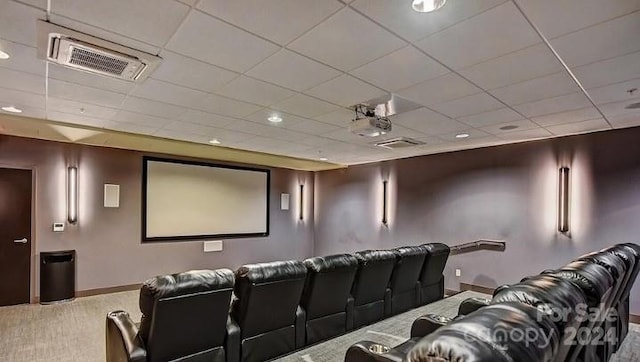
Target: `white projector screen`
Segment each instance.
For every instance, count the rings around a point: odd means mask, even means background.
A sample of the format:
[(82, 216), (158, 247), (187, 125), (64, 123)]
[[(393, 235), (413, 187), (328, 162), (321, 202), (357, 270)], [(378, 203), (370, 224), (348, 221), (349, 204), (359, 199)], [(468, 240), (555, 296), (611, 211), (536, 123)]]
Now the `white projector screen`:
[(267, 236), (269, 232), (269, 192), (270, 174), (269, 170), (219, 165), (145, 157), (143, 161), (143, 232), (142, 239), (146, 242)]

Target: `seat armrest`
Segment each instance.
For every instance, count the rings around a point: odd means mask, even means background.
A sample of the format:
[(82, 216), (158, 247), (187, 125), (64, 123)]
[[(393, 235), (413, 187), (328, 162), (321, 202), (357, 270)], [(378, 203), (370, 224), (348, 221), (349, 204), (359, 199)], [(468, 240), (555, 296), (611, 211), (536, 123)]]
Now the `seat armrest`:
[(393, 349), (389, 349), (389, 351), (385, 353), (378, 353), (372, 352), (371, 347), (379, 344), (371, 341), (361, 341), (350, 346), (346, 353), (344, 361), (347, 362), (402, 362), (405, 355)]
[(107, 314), (106, 319), (106, 362), (145, 362), (147, 359), (147, 353), (143, 342), (138, 333), (138, 328), (127, 312), (121, 311), (114, 311)]
[(491, 299), (474, 297), (472, 298), (468, 298), (462, 301), (462, 302), (458, 308), (458, 315), (466, 315), (474, 312), (483, 307), (485, 307), (491, 304)]
[(413, 287), (414, 296), (413, 297), (413, 305), (417, 307), (417, 306), (421, 305), (422, 301), (419, 299), (423, 299), (421, 297), (422, 292), (421, 294), (422, 285), (421, 285), (419, 280), (417, 280), (415, 285)]
[(351, 331), (354, 327), (354, 317), (355, 301), (353, 297), (349, 296), (347, 300), (346, 309), (346, 331)]
[(418, 317), (413, 323), (411, 329), (411, 338), (419, 337), (420, 338), (425, 337), (439, 328), (451, 322), (451, 318), (446, 317), (434, 314), (429, 314)]
[(295, 328), (295, 348), (297, 349), (301, 348), (305, 345), (306, 339), (306, 311), (300, 306), (298, 306), (296, 311)]
[(226, 362), (240, 362), (241, 335), (241, 331), (239, 325), (229, 316), (227, 320), (225, 342), (225, 347)]
[(385, 291), (384, 300), (384, 314), (385, 318), (391, 316), (391, 312), (392, 310), (391, 305), (392, 295), (392, 291), (388, 286)]

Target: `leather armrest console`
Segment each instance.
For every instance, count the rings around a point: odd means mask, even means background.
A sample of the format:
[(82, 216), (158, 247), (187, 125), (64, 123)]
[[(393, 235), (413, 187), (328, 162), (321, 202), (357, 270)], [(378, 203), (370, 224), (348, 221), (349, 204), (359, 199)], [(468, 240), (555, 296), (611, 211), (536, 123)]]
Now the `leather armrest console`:
[(231, 362), (239, 362), (240, 360), (241, 331), (237, 323), (230, 317), (228, 317), (227, 322), (226, 328), (225, 347), (226, 361)]
[(418, 337), (423, 337), (428, 335), (436, 330), (441, 327), (451, 322), (453, 320), (450, 318), (433, 314), (427, 314), (420, 317), (413, 322), (411, 329), (411, 338)]
[(384, 316), (385, 318), (390, 316), (391, 314), (391, 297), (392, 293), (390, 288), (386, 288), (384, 298)]
[(354, 314), (355, 302), (353, 297), (349, 296), (347, 300), (346, 311), (346, 331), (351, 331), (354, 327)]
[(378, 353), (372, 352), (370, 348), (378, 343), (370, 341), (361, 341), (351, 346), (350, 346), (345, 355), (345, 361), (352, 362), (402, 362), (406, 354), (390, 349), (383, 353)]
[(295, 328), (295, 349), (301, 348), (305, 345), (306, 339), (306, 311), (300, 306), (298, 306), (296, 311)]
[(468, 298), (463, 301), (459, 306), (458, 315), (467, 315), (477, 310), (490, 304), (491, 301), (489, 299), (474, 297), (472, 298)]
[(138, 334), (138, 328), (129, 315), (129, 314), (123, 311), (115, 311), (107, 314), (106, 321), (106, 358), (107, 362), (143, 362), (147, 360), (147, 354), (142, 340)]

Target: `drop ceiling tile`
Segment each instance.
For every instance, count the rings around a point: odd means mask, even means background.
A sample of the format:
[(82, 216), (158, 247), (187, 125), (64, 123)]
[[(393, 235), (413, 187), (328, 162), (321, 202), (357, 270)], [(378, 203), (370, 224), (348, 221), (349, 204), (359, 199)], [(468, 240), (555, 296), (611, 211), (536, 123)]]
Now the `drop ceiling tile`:
[(235, 71), (242, 72), (246, 71), (277, 51), (279, 47), (256, 36), (232, 26), (198, 11), (191, 11), (165, 48), (181, 54)]
[(236, 78), (239, 74), (210, 64), (175, 53), (168, 51), (164, 51), (160, 54), (163, 59), (160, 65), (152, 74), (153, 78), (176, 84), (182, 86), (196, 89), (207, 92), (212, 92), (218, 89), (225, 84)]
[(37, 59), (36, 50), (35, 48), (23, 45), (18, 43), (0, 39), (0, 50), (5, 52), (10, 55), (10, 59), (0, 60), (0, 67), (2, 67), (24, 72), (30, 73), (41, 76), (45, 75), (45, 63), (43, 60)]
[(535, 128), (527, 130), (520, 131), (516, 131), (505, 133), (499, 134), (498, 137), (504, 140), (511, 141), (522, 141), (538, 139), (547, 138), (553, 136), (550, 132), (543, 128)]
[(133, 2), (126, 0), (113, 0), (106, 2), (101, 1), (93, 3), (89, 6), (79, 6), (75, 0), (56, 0), (51, 2), (52, 12), (75, 20), (84, 22), (106, 30), (158, 46), (163, 46), (176, 30), (187, 13), (191, 9), (187, 6), (172, 0), (137, 0)]
[(122, 104), (121, 109), (163, 118), (175, 119), (187, 111), (185, 108), (169, 104), (132, 96), (128, 96)]
[(45, 109), (45, 99), (44, 95), (40, 95), (32, 93), (11, 89), (4, 88), (0, 88), (0, 99), (4, 104), (1, 106), (12, 105), (18, 108), (25, 107), (36, 108), (41, 109)]
[[(632, 99), (640, 95), (640, 78), (632, 80), (608, 85), (596, 88), (588, 89), (588, 92), (596, 104), (601, 104)], [(636, 91), (629, 92), (634, 89)]]
[[(243, 118), (246, 120), (260, 124), (261, 124), (286, 128), (289, 128), (296, 124), (301, 123), (306, 121), (306, 119), (292, 114), (286, 113), (281, 111), (268, 108), (264, 108)], [(278, 123), (272, 123), (268, 121), (268, 118), (275, 115), (282, 118), (282, 122)]]
[(373, 84), (383, 89), (390, 91), (394, 91), (405, 88), (426, 80), (435, 78), (449, 73), (447, 69), (418, 50), (414, 46), (410, 45), (385, 56), (352, 71), (352, 74)]
[(310, 136), (296, 141), (299, 143), (313, 147), (312, 156), (318, 158), (323, 156), (318, 154), (323, 152), (323, 150), (329, 149), (339, 141), (335, 141), (335, 140), (323, 137), (314, 136)]
[(475, 127), (481, 127), (490, 125), (495, 124), (504, 123), (513, 121), (517, 121), (523, 119), (521, 115), (509, 108), (503, 108), (499, 109), (481, 113), (463, 117), (457, 118), (457, 120), (470, 126)]
[(218, 115), (196, 110), (189, 110), (181, 115), (178, 119), (182, 121), (208, 126), (217, 127), (222, 128), (230, 124), (235, 121), (235, 119)]
[(629, 99), (624, 101), (607, 103), (598, 106), (600, 110), (604, 113), (607, 119), (612, 119), (617, 117), (626, 116), (631, 116), (640, 117), (640, 110), (636, 109), (627, 109), (626, 107), (630, 104), (640, 102), (640, 98), (636, 97), (637, 98)]
[(272, 108), (303, 117), (308, 118), (313, 118), (339, 109), (339, 107), (335, 105), (304, 95), (300, 94), (273, 105)]
[(455, 73), (449, 73), (445, 75), (431, 80), (425, 81), (408, 88), (406, 88), (397, 92), (400, 96), (427, 106), (448, 101), (481, 92), (481, 90)]
[[(425, 134), (417, 130), (409, 128), (403, 126), (398, 124), (394, 124), (391, 131), (382, 138), (386, 139), (390, 139), (400, 137), (406, 137), (416, 139), (430, 137)], [(378, 142), (380, 141), (375, 141)]]
[(379, 0), (357, 0), (351, 5), (376, 21), (384, 25), (401, 36), (411, 41), (417, 40), (451, 26), (475, 15), (479, 14), (506, 1), (504, 0), (450, 1), (442, 8), (432, 13), (420, 13), (413, 11), (411, 5), (406, 3), (401, 4), (397, 1)]
[(234, 145), (241, 142), (245, 142), (255, 137), (254, 135), (246, 133), (233, 131), (224, 129), (216, 129), (215, 134), (212, 134), (212, 136), (219, 140), (223, 146), (230, 145)]
[(101, 76), (81, 71), (75, 70), (59, 65), (50, 62), (49, 69), (49, 78), (87, 86), (113, 92), (125, 94), (129, 93), (135, 87), (135, 83), (108, 77)]
[(182, 141), (194, 143), (208, 143), (208, 137), (204, 136), (196, 135), (192, 133), (185, 132), (178, 130), (173, 130), (159, 129), (153, 133), (153, 137), (159, 137), (169, 139)]
[(632, 14), (611, 20), (552, 40), (551, 43), (564, 61), (571, 67), (575, 67), (618, 56), (635, 52), (640, 49), (640, 11)]
[(118, 93), (62, 81), (54, 79), (49, 79), (48, 84), (48, 96), (67, 99), (84, 103), (89, 103), (114, 108), (119, 108), (127, 95)]
[[(496, 136), (493, 136), (483, 131), (476, 129), (464, 129), (466, 130), (451, 132), (439, 135), (438, 138), (443, 141), (453, 145), (473, 144), (477, 142), (482, 142), (488, 139), (493, 140), (497, 139)], [(463, 138), (456, 137), (461, 134), (467, 134), (470, 136)]]
[(285, 45), (304, 33), (341, 8), (341, 4), (334, 0), (274, 0), (266, 1), (260, 0), (238, 1), (216, 0), (205, 0), (198, 3), (197, 8), (219, 18), (236, 25), (255, 34), (258, 34), (279, 44)]
[(517, 111), (530, 118), (545, 115), (567, 111), (576, 110), (592, 106), (587, 98), (581, 93), (574, 93), (557, 97), (549, 98), (533, 102), (521, 104), (514, 107)]
[(584, 87), (588, 89), (619, 82), (622, 82), (637, 78), (640, 73), (640, 51), (632, 54), (622, 56), (578, 67), (573, 69), (575, 75)]
[(352, 110), (344, 108), (340, 108), (336, 110), (313, 118), (315, 120), (325, 123), (336, 125), (342, 127), (348, 126), (355, 116), (355, 112)]
[(607, 130), (611, 128), (604, 119), (600, 118), (596, 119), (590, 120), (546, 127), (548, 131), (556, 135), (565, 135), (588, 132)]
[(327, 101), (347, 107), (387, 95), (388, 93), (380, 89), (363, 82), (349, 75), (345, 74), (327, 82), (310, 89), (304, 92), (308, 94)]
[(517, 0), (518, 4), (522, 7), (525, 13), (540, 29), (543, 34), (548, 38), (554, 38), (560, 35), (565, 34), (614, 18), (627, 14), (640, 9), (640, 2), (636, 0), (608, 1), (604, 3), (600, 0), (565, 0), (561, 1), (553, 0)]
[(349, 8), (345, 8), (320, 24), (290, 44), (289, 48), (334, 67), (348, 71), (380, 57), (404, 46), (405, 42)]
[(511, 1), (471, 18), (417, 42), (416, 45), (432, 56), (453, 68), (458, 69), (485, 61), (535, 44), (540, 42), (539, 37)]
[(559, 72), (564, 70), (560, 63), (545, 44), (540, 43), (515, 52), (474, 65), (460, 70), (459, 73), (479, 86), (485, 89), (493, 89), (551, 74)]
[(392, 123), (424, 133), (426, 135), (439, 135), (469, 129), (470, 127), (457, 121), (446, 117), (425, 108), (421, 108), (416, 110), (396, 115), (392, 117)]
[(504, 107), (504, 105), (488, 94), (484, 92), (437, 104), (431, 105), (430, 108), (446, 115), (452, 118), (456, 118), (485, 112), (499, 109)]
[(100, 28), (81, 21), (79, 21), (63, 16), (51, 13), (49, 21), (55, 24), (83, 33), (118, 44), (151, 54), (158, 54), (161, 48), (160, 46), (154, 45), (123, 35)]
[(47, 110), (63, 113), (73, 114), (81, 116), (89, 117), (108, 120), (115, 116), (118, 110), (113, 108), (104, 107), (86, 103), (82, 103), (71, 100), (49, 97), (47, 101)]
[(608, 117), (609, 120), (614, 128), (623, 128), (640, 126), (640, 117), (636, 114), (624, 114), (616, 116)]
[(554, 97), (581, 91), (571, 77), (565, 72), (561, 72), (554, 74), (534, 79), (492, 90), (489, 92), (504, 102), (512, 106), (548, 98)]
[[(36, 20), (45, 18), (45, 12), (41, 10), (25, 5), (13, 1), (3, 0), (0, 15), (0, 37), (4, 39), (16, 42), (33, 47), (35, 47), (37, 42), (36, 33), (36, 28), (35, 24)], [(24, 26), (25, 22), (33, 26)]]
[(132, 95), (165, 103), (191, 108), (197, 107), (207, 95), (207, 93), (192, 89), (183, 87), (170, 83), (153, 79), (148, 79), (143, 83), (138, 85), (131, 93)]
[(45, 94), (45, 77), (28, 73), (0, 67), (0, 87), (10, 88), (16, 90), (38, 94)]
[(282, 49), (246, 73), (249, 76), (298, 91), (302, 91), (336, 77), (342, 73), (327, 66), (285, 49)]
[(237, 117), (243, 117), (255, 112), (262, 108), (257, 105), (236, 100), (219, 96), (214, 94), (210, 94), (200, 101), (198, 105), (194, 107), (195, 109), (224, 116)]
[(147, 127), (150, 127), (158, 129), (163, 127), (167, 125), (173, 121), (165, 118), (156, 117), (127, 111), (119, 111), (112, 119), (113, 121), (125, 123), (130, 123)]
[(108, 120), (85, 116), (83, 115), (74, 114), (52, 111), (48, 111), (46, 119), (65, 123), (81, 125), (102, 128), (109, 126), (109, 127), (115, 124), (114, 122)]
[(538, 117), (533, 117), (531, 120), (537, 124), (544, 127), (562, 124), (571, 123), (599, 118), (602, 116), (595, 107), (587, 107), (581, 109), (565, 112), (556, 113)]
[(240, 100), (264, 106), (268, 106), (295, 95), (296, 93), (287, 89), (258, 80), (244, 76), (240, 76), (224, 86), (215, 93), (226, 97)]
[[(346, 145), (354, 146), (359, 144), (364, 145), (382, 140), (384, 137), (365, 137), (354, 134), (349, 131), (348, 127), (343, 127), (327, 133), (322, 135), (322, 136), (330, 139), (345, 142), (340, 145), (348, 144)], [(339, 145), (333, 145), (331, 149), (326, 151), (328, 153), (326, 154), (339, 153), (342, 151), (343, 147), (339, 147)]]
[[(539, 126), (531, 121), (524, 119), (525, 120), (514, 121), (482, 127), (481, 130), (485, 132), (490, 134), (497, 135), (505, 134), (513, 132), (519, 132), (539, 128)], [(511, 128), (516, 127), (518, 128)]]
[[(7, 105), (13, 105), (23, 111), (19, 115), (19, 116), (35, 118), (46, 119), (46, 114), (44, 108), (40, 108), (34, 107), (27, 105), (10, 103), (0, 99), (0, 104)], [(11, 113), (0, 110), (0, 115), (16, 115)]]
[(171, 121), (163, 126), (161, 130), (170, 131), (175, 131), (208, 137), (212, 137), (216, 135), (216, 134), (219, 129), (214, 127), (199, 124), (191, 123), (180, 121)]
[(139, 124), (130, 123), (122, 122), (113, 122), (103, 127), (106, 128), (122, 132), (132, 133), (146, 135), (154, 135), (158, 131), (158, 127), (152, 127)]

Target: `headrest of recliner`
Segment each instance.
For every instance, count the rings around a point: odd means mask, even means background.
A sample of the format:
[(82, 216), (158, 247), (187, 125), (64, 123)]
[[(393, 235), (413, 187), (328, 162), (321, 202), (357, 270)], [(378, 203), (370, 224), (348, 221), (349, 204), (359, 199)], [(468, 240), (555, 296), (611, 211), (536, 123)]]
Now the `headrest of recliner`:
[(599, 264), (609, 270), (615, 280), (619, 278), (623, 277), (626, 270), (626, 266), (623, 261), (617, 256), (613, 254), (606, 252), (594, 252), (581, 256), (576, 260), (585, 260), (593, 262)]
[(428, 250), (430, 254), (435, 255), (446, 254), (447, 256), (450, 252), (450, 248), (448, 245), (441, 243), (427, 243), (429, 244), (425, 244), (421, 245), (423, 246)]
[(602, 302), (605, 293), (613, 287), (614, 282), (610, 274), (605, 268), (598, 264), (584, 260), (580, 261), (574, 261), (559, 269), (550, 273), (550, 275), (555, 275), (561, 278), (572, 282), (580, 287), (584, 293), (590, 306), (595, 306)]
[(417, 245), (415, 246), (409, 246), (399, 247), (395, 249), (391, 250), (399, 257), (402, 258), (421, 255), (425, 255), (428, 253), (428, 249), (425, 246), (421, 245)]
[(195, 270), (169, 275), (157, 276), (146, 281), (141, 288), (140, 295), (141, 308), (143, 308), (143, 302), (149, 298), (153, 300), (190, 294), (225, 288), (232, 288), (234, 284), (234, 275), (232, 271), (228, 269), (218, 269), (216, 270)]
[(360, 251), (355, 253), (354, 255), (360, 263), (365, 263), (378, 261), (393, 260), (396, 258), (396, 254), (389, 250), (366, 250), (364, 251)]
[(310, 270), (318, 273), (323, 272), (339, 269), (353, 269), (357, 268), (358, 264), (358, 259), (354, 256), (350, 254), (339, 254), (322, 257), (315, 257), (304, 260), (304, 265)]
[(246, 280), (252, 283), (257, 283), (270, 282), (288, 279), (297, 279), (305, 277), (307, 271), (305, 265), (300, 261), (292, 260), (290, 261), (279, 261), (264, 263), (243, 265), (236, 272), (236, 279), (239, 281)]

